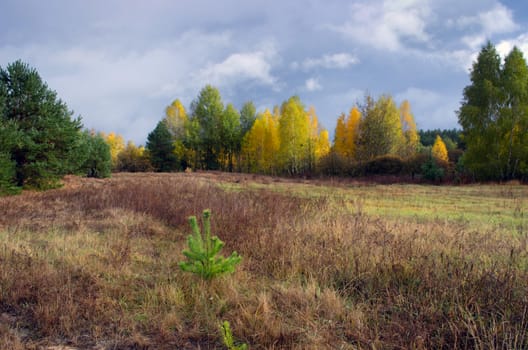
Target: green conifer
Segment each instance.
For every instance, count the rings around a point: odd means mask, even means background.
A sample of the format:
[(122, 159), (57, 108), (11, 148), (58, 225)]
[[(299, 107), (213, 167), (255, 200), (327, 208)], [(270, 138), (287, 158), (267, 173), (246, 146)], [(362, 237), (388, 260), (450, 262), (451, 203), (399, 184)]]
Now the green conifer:
[(184, 271), (195, 273), (206, 280), (210, 280), (217, 276), (227, 273), (233, 273), (236, 265), (241, 262), (241, 258), (235, 251), (227, 258), (217, 255), (225, 244), (216, 236), (211, 237), (210, 228), (210, 210), (203, 210), (203, 226), (205, 237), (203, 237), (197, 222), (196, 216), (190, 216), (189, 221), (192, 230), (192, 234), (188, 236), (187, 241), (188, 245), (188, 249), (183, 251), (188, 260), (179, 263), (180, 268)]

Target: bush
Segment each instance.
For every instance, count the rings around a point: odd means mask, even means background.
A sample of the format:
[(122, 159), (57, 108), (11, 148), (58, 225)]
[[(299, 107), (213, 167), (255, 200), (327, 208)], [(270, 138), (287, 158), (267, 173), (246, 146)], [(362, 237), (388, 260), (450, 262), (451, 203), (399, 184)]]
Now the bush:
[(418, 153), (406, 159), (405, 164), (405, 173), (410, 174), (414, 179), (414, 176), (418, 174), (422, 174), (422, 169), (423, 165), (429, 161), (430, 157), (429, 155), (422, 153)]
[(344, 157), (333, 151), (332, 151), (320, 159), (318, 166), (318, 172), (324, 175), (337, 176), (341, 176), (345, 175), (349, 173), (350, 165), (349, 161)]
[(367, 162), (363, 166), (363, 173), (366, 175), (398, 175), (403, 173), (405, 167), (405, 163), (400, 157), (391, 155), (383, 155), (375, 158)]
[(445, 174), (445, 169), (438, 165), (438, 160), (432, 157), (430, 157), (428, 161), (422, 165), (422, 169), (421, 167), (423, 178), (425, 179), (436, 182), (441, 181)]

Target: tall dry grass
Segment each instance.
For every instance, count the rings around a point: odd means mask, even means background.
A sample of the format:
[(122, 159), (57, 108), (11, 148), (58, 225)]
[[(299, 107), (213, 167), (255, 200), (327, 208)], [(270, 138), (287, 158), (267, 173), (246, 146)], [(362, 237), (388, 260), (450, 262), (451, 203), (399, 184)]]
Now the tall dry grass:
[[(0, 347), (16, 349), (62, 344), (85, 348), (120, 349), (222, 349), (217, 325), (224, 319), (230, 322), (236, 339), (248, 343), (252, 349), (437, 349), (528, 349), (528, 253), (526, 236), (506, 236), (500, 232), (475, 230), (462, 225), (445, 222), (399, 222), (372, 217), (363, 213), (361, 200), (350, 201), (334, 195), (312, 197), (283, 194), (269, 189), (224, 190), (215, 177), (188, 174), (123, 174), (107, 180), (68, 178), (65, 188), (0, 199), (0, 314)], [(201, 213), (206, 207), (212, 210), (212, 231), (226, 243), (224, 255), (236, 249), (244, 258), (235, 275), (206, 283), (177, 269), (188, 232), (187, 217)]]

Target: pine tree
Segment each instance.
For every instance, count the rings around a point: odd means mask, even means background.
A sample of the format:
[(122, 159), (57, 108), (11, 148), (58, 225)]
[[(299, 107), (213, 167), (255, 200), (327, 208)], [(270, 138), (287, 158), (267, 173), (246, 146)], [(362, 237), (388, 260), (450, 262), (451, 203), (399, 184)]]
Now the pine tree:
[(3, 102), (5, 107), (1, 116), (3, 123), (10, 123), (19, 132), (19, 140), (9, 148), (10, 159), (15, 163), (16, 187), (29, 187), (42, 189), (57, 186), (60, 178), (72, 170), (72, 165), (75, 161), (74, 156), (71, 151), (75, 146), (80, 136), (81, 124), (80, 118), (72, 118), (72, 113), (62, 101), (57, 98), (57, 94), (48, 88), (47, 84), (43, 82), (37, 71), (20, 61), (8, 65), (6, 69), (0, 68), (0, 94), (4, 95)]
[(88, 132), (90, 131), (86, 131), (81, 134), (81, 140), (79, 148), (79, 154), (78, 158), (81, 162), (78, 172), (87, 177), (104, 178), (111, 176), (111, 171), (114, 166), (112, 160), (111, 147), (102, 135)]
[(159, 172), (168, 172), (180, 169), (179, 168), (179, 163), (176, 156), (172, 137), (166, 125), (163, 121), (160, 121), (152, 132), (147, 137), (146, 149), (149, 155), (151, 163), (154, 169)]
[(241, 258), (235, 251), (227, 258), (218, 255), (225, 243), (215, 236), (211, 236), (210, 216), (211, 216), (210, 210), (203, 210), (203, 226), (204, 234), (202, 235), (195, 216), (189, 217), (189, 223), (192, 230), (192, 234), (188, 236), (187, 241), (188, 245), (188, 249), (182, 252), (187, 257), (187, 261), (179, 263), (180, 268), (184, 271), (191, 272), (196, 274), (205, 280), (210, 280), (225, 273), (233, 273), (235, 268), (241, 261)]

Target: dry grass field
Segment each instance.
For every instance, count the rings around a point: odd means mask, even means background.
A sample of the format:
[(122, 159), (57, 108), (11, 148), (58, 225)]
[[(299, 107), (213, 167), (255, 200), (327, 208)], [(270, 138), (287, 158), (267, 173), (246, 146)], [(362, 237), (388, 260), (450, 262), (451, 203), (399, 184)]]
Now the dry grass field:
[[(340, 180), (291, 180), (239, 174), (206, 173), (176, 174), (116, 174), (113, 178), (102, 180), (67, 177), (63, 188), (44, 192), (26, 192), (17, 196), (0, 198), (0, 349), (56, 349), (60, 346), (76, 349), (224, 349), (219, 332), (219, 323), (229, 320), (237, 343), (247, 343), (251, 349), (527, 349), (528, 341), (528, 187), (513, 184), (472, 186), (378, 185)], [(207, 282), (178, 268), (189, 231), (187, 217), (200, 214), (206, 207), (212, 210), (212, 231), (225, 242), (224, 256), (235, 250), (244, 258), (235, 273)]]

